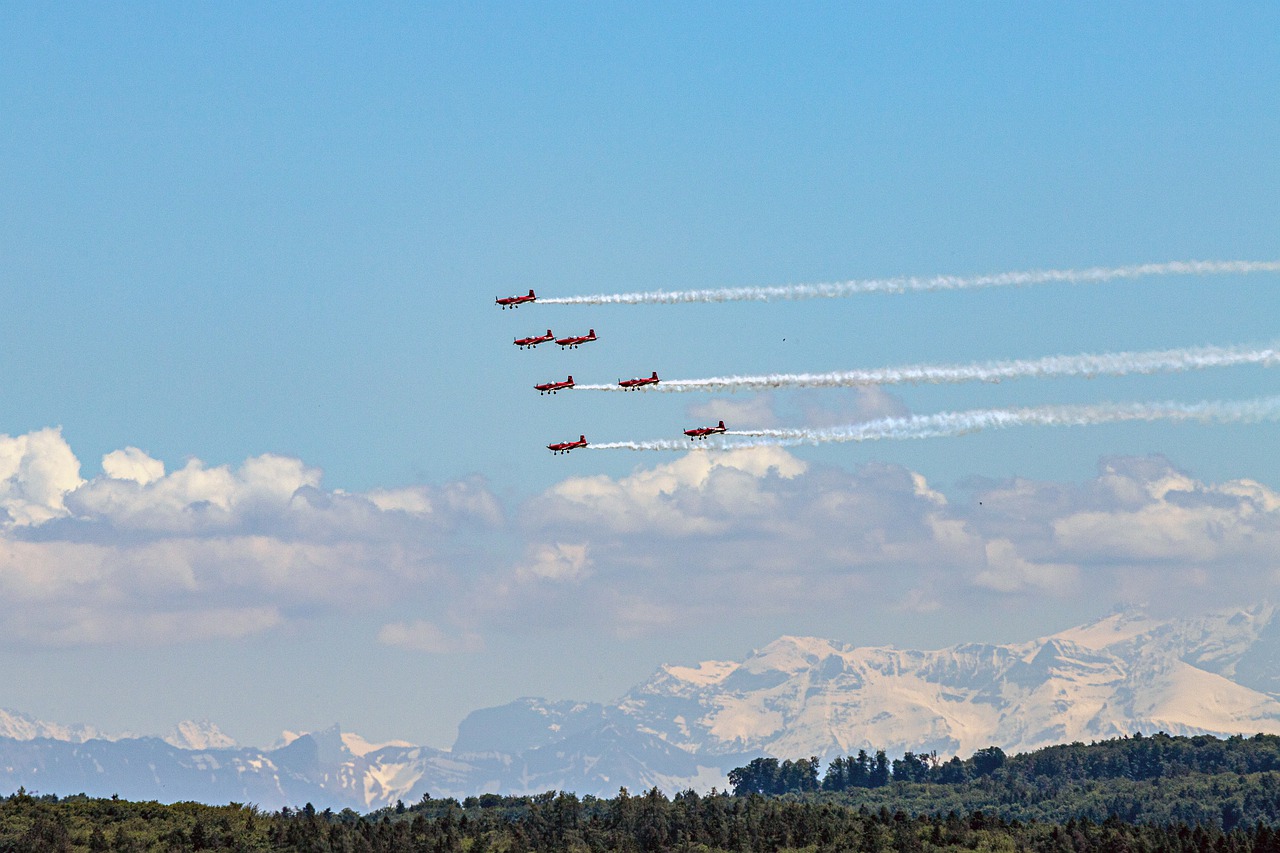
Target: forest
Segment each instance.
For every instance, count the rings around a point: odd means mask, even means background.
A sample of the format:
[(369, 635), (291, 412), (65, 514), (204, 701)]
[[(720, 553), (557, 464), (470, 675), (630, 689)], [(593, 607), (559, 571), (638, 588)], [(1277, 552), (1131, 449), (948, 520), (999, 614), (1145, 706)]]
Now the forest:
[(1186, 738), (1158, 735), (1053, 747), (1010, 757), (990, 747), (965, 760), (905, 755), (892, 761), (879, 750), (833, 760), (822, 775), (817, 759), (757, 759), (731, 773), (732, 791), (667, 795), (656, 788), (634, 795), (623, 789), (608, 799), (554, 791), (532, 796), (430, 797), (366, 814), (301, 807), (266, 813), (250, 804), (143, 803), (19, 791), (0, 800), (0, 851), (294, 851), (477, 853), (530, 853), (544, 851), (656, 853), (663, 851), (949, 851), (972, 850), (1081, 851), (1280, 851), (1276, 815), (1280, 808), (1280, 738)]

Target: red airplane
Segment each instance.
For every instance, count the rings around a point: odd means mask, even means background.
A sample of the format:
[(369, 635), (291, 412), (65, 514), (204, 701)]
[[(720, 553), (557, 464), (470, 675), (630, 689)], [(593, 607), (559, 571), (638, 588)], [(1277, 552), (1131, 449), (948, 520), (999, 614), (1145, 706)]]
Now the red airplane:
[(551, 330), (547, 330), (546, 335), (542, 336), (535, 336), (523, 338), (518, 338), (514, 340), (514, 344), (521, 348), (531, 348), (535, 347), (539, 344), (555, 340)]
[(724, 434), (726, 430), (725, 422), (721, 420), (716, 427), (702, 427), (685, 430), (684, 434), (692, 440), (697, 439), (705, 439), (709, 436), (715, 434)]
[(580, 440), (550, 444), (546, 447), (555, 454), (566, 454), (574, 449), (586, 447), (588, 443), (584, 435), (580, 435)]
[(504, 309), (509, 307), (514, 308), (521, 304), (528, 302), (532, 302), (536, 300), (534, 290), (530, 289), (527, 296), (520, 295), (495, 299), (495, 302)]
[(598, 338), (592, 328), (586, 336), (571, 336), (560, 339), (556, 339), (556, 343), (562, 347), (567, 348), (575, 348), (583, 343), (594, 341)]
[(650, 377), (644, 378), (637, 378), (626, 380), (620, 380), (618, 384), (624, 389), (631, 390), (647, 385), (658, 384), (659, 378), (655, 370)]
[(533, 386), (542, 394), (549, 393), (554, 394), (556, 391), (568, 388), (573, 388), (575, 383), (571, 375), (564, 381), (556, 381), (540, 384)]

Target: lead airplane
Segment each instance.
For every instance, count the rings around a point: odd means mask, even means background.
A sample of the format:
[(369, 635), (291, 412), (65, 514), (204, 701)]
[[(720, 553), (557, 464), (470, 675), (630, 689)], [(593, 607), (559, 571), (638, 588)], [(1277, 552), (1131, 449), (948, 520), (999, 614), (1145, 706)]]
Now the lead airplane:
[(595, 332), (592, 328), (586, 336), (571, 336), (564, 338), (556, 339), (556, 343), (563, 348), (577, 348), (580, 344), (597, 340)]
[(495, 299), (496, 304), (505, 310), (508, 307), (514, 308), (521, 304), (535, 301), (536, 297), (533, 289), (530, 289), (526, 296), (519, 295), (508, 297), (500, 297)]
[(554, 336), (549, 329), (544, 336), (535, 336), (515, 339), (514, 344), (521, 348), (531, 348), (535, 347), (539, 344), (548, 342), (554, 340)]
[(550, 393), (553, 394), (559, 390), (573, 388), (575, 383), (571, 375), (564, 381), (556, 381), (540, 384), (533, 386), (542, 394)]
[(724, 434), (726, 430), (725, 422), (721, 420), (716, 427), (702, 427), (685, 430), (684, 434), (692, 440), (697, 439), (705, 439), (709, 436), (715, 434)]
[(633, 390), (648, 385), (653, 385), (659, 383), (659, 378), (655, 370), (651, 376), (618, 381), (619, 386), (627, 390)]
[(566, 454), (574, 449), (586, 447), (588, 443), (584, 435), (580, 435), (580, 440), (549, 444), (547, 448), (555, 454)]

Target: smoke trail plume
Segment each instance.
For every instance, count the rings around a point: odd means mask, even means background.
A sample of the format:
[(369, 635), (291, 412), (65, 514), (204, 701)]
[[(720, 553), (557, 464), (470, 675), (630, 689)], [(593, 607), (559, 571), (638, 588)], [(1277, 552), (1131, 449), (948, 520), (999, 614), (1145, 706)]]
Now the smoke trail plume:
[[(1081, 426), (1130, 421), (1159, 421), (1219, 423), (1251, 423), (1280, 420), (1280, 395), (1241, 401), (1207, 401), (1195, 403), (1162, 402), (1150, 403), (1111, 403), (961, 411), (905, 417), (890, 417), (842, 427), (745, 430), (731, 430), (725, 435), (748, 437), (754, 440), (739, 442), (726, 442), (710, 445), (711, 449), (734, 449), (762, 446), (789, 446), (838, 442), (919, 439), (956, 436), (982, 430), (1026, 426)], [(594, 449), (665, 450), (688, 450), (691, 443), (675, 440), (659, 440), (644, 442), (617, 442), (588, 445)]]
[(539, 298), (535, 304), (667, 304), (696, 302), (759, 301), (846, 297), (867, 293), (894, 293), (967, 289), (1060, 282), (1067, 283), (1097, 283), (1115, 280), (1171, 275), (1242, 274), (1280, 271), (1280, 261), (1182, 261), (1111, 267), (1096, 267), (1074, 270), (1036, 270), (973, 276), (904, 277), (856, 280), (830, 283), (672, 291), (659, 291)]
[[(1007, 379), (1164, 373), (1243, 365), (1274, 366), (1280, 362), (1280, 349), (1273, 347), (1254, 348), (1206, 346), (1171, 350), (1049, 356), (1038, 359), (993, 361), (965, 364), (925, 364), (820, 373), (776, 374), (669, 380), (640, 389), (662, 392), (713, 392), (773, 389), (787, 387), (846, 387), (875, 385), (956, 383), (973, 381), (996, 382)], [(617, 384), (581, 384), (576, 390), (623, 391)]]

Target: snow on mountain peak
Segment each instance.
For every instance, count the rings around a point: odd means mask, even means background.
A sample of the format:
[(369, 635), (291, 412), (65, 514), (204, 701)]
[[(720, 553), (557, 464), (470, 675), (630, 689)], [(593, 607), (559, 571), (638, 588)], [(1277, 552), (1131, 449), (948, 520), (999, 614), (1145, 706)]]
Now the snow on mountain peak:
[(660, 669), (676, 679), (694, 685), (703, 687), (721, 682), (741, 665), (737, 662), (709, 660), (701, 662), (694, 666), (680, 666), (672, 664), (664, 664)]
[(1127, 642), (1152, 631), (1163, 623), (1152, 619), (1140, 610), (1133, 609), (1116, 612), (1095, 621), (1059, 632), (1051, 637), (1067, 640), (1080, 646), (1092, 649), (1104, 649), (1117, 644)]
[(180, 749), (201, 750), (235, 748), (237, 744), (234, 739), (222, 732), (218, 726), (207, 720), (197, 721), (186, 720), (178, 723), (162, 740)]
[(116, 740), (128, 735), (109, 735), (91, 726), (79, 725), (66, 725), (38, 720), (30, 715), (7, 709), (0, 709), (0, 736), (21, 741), (26, 741), (41, 738), (77, 743), (95, 739)]
[(788, 673), (795, 673), (809, 669), (816, 663), (829, 657), (841, 655), (845, 650), (829, 640), (813, 637), (783, 636), (751, 654), (741, 665), (743, 670), (753, 673), (759, 673), (773, 670)]
[(357, 734), (343, 732), (341, 736), (342, 741), (348, 751), (359, 758), (388, 747), (413, 748), (413, 744), (409, 742), (400, 740), (393, 740), (376, 743), (371, 742)]

